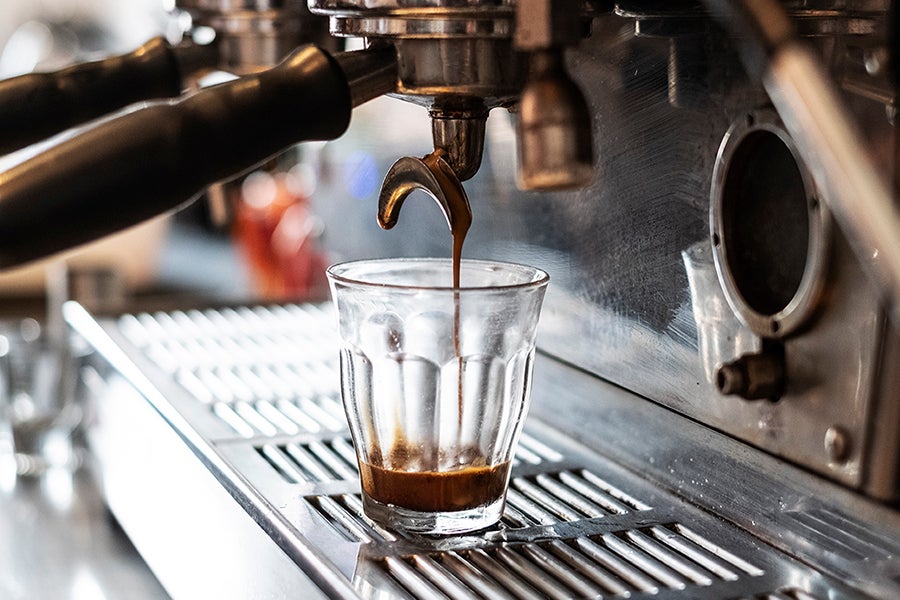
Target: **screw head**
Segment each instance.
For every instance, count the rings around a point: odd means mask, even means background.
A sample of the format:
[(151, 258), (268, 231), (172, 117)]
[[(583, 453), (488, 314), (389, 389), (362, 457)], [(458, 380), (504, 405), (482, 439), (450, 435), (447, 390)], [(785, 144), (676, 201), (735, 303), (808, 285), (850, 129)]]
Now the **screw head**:
[(849, 434), (838, 426), (832, 426), (826, 431), (824, 441), (825, 449), (830, 459), (835, 462), (844, 462), (849, 458), (851, 447), (851, 442)]

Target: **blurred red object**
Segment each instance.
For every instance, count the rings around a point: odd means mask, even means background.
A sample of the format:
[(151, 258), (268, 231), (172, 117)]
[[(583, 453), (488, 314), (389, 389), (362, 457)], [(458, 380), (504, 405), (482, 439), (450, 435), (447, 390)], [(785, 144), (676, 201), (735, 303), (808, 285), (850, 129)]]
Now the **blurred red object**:
[(324, 299), (327, 295), (327, 282), (323, 274), (328, 262), (316, 249), (316, 241), (322, 230), (321, 221), (310, 211), (308, 191), (314, 186), (308, 181), (298, 181), (299, 176), (310, 177), (309, 172), (293, 170), (288, 173), (273, 173), (258, 171), (248, 175), (242, 186), (235, 217), (234, 233), (239, 250), (249, 266), (257, 292), (262, 298), (274, 300), (288, 299), (298, 301)]

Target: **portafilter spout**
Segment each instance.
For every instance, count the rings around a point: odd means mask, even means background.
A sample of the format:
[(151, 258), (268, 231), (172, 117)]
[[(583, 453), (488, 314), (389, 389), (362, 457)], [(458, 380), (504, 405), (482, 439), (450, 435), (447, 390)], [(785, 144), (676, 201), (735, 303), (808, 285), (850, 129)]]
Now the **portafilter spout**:
[(409, 157), (404, 157), (395, 162), (387, 174), (383, 183), (379, 199), (378, 222), (383, 229), (390, 229), (398, 222), (400, 209), (408, 196), (417, 189), (426, 192), (438, 205), (453, 235), (465, 238), (472, 221), (472, 212), (467, 196), (458, 177), (444, 158), (445, 154), (443, 150), (439, 149), (421, 159)]

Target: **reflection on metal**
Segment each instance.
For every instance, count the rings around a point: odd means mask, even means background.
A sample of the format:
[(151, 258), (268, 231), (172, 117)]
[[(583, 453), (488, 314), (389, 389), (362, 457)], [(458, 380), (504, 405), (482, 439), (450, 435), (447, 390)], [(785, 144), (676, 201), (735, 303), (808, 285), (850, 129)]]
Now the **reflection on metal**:
[[(97, 321), (75, 304), (66, 306), (67, 319), (97, 350), (95, 364), (104, 374), (109, 393), (95, 387), (99, 417), (90, 439), (100, 454), (114, 512), (175, 598), (189, 588), (176, 551), (154, 541), (169, 528), (170, 514), (158, 511), (134, 512), (135, 497), (154, 485), (171, 495), (169, 486), (178, 481), (179, 516), (194, 524), (178, 536), (192, 551), (218, 560), (192, 562), (191, 578), (206, 583), (211, 576), (221, 597), (276, 594), (290, 581), (291, 593), (323, 593), (333, 597), (458, 597), (567, 598), (664, 592), (693, 598), (776, 597), (782, 590), (797, 597), (821, 598), (858, 593), (831, 575), (891, 556), (890, 531), (900, 531), (900, 521), (876, 505), (834, 494), (830, 505), (821, 481), (782, 464), (774, 473), (767, 462), (740, 464), (741, 445), (683, 419), (671, 435), (658, 435), (657, 428), (672, 428), (672, 419), (659, 419), (664, 410), (545, 357), (538, 364), (533, 410), (517, 454), (503, 522), (476, 535), (426, 539), (379, 527), (362, 514), (354, 455), (346, 428), (336, 429), (337, 349), (330, 306), (283, 306), (145, 313)], [(865, 579), (865, 592), (885, 596), (898, 591), (889, 569), (876, 577), (863, 566), (859, 576), (846, 579), (855, 586)], [(208, 528), (241, 533), (241, 547), (251, 543), (253, 553), (222, 555), (215, 536), (193, 535)], [(797, 540), (825, 533), (843, 541), (853, 554), (835, 555), (832, 542), (817, 549)], [(142, 469), (133, 469), (133, 449), (152, 442), (157, 450), (142, 457)], [(690, 457), (677, 471), (691, 478), (678, 483), (678, 496), (669, 492), (677, 460)], [(743, 527), (755, 521), (754, 536), (714, 514), (732, 519), (734, 510), (742, 511)], [(760, 539), (803, 549), (803, 563)], [(724, 492), (741, 505), (715, 504)], [(693, 504), (708, 493), (715, 503)], [(254, 535), (241, 524), (255, 520)], [(583, 434), (592, 436), (591, 447), (584, 445)]]
[[(242, 0), (238, 2), (231, 0), (176, 0), (175, 4), (188, 16), (187, 35), (196, 37), (207, 32), (215, 36), (220, 58), (219, 69), (240, 74), (253, 73), (276, 65), (290, 52), (303, 43), (315, 42), (328, 48), (332, 47), (327, 34), (327, 25), (324, 20), (309, 13), (304, 0)], [(173, 16), (173, 22), (179, 22), (177, 14)]]

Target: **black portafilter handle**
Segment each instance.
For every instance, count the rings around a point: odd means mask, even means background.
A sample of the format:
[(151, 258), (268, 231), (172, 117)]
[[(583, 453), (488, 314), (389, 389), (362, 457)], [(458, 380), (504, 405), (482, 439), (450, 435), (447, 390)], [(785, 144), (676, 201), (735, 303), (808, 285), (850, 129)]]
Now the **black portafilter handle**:
[(245, 171), (301, 141), (334, 139), (342, 134), (349, 124), (352, 107), (394, 89), (396, 82), (396, 55), (392, 47), (331, 55), (310, 44), (298, 49), (275, 68), (198, 91), (181, 99), (155, 102), (114, 115), (75, 135), (63, 138), (50, 148), (0, 174), (0, 269), (18, 265), (91, 241), (163, 213), (194, 199), (209, 185)]
[(214, 67), (219, 59), (215, 46), (172, 46), (158, 36), (130, 53), (76, 65), (55, 72), (27, 74), (0, 81), (0, 155), (24, 147), (71, 127), (101, 116), (138, 101), (147, 99), (176, 97), (183, 92), (183, 77), (201, 69)]

